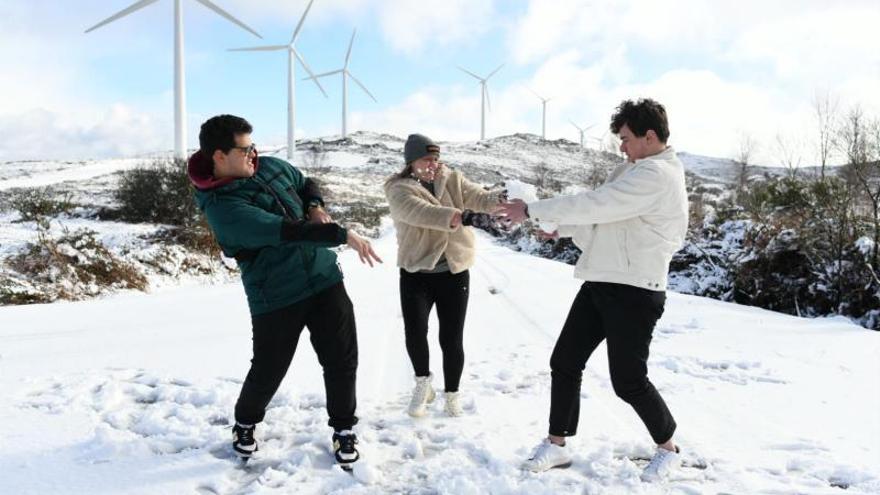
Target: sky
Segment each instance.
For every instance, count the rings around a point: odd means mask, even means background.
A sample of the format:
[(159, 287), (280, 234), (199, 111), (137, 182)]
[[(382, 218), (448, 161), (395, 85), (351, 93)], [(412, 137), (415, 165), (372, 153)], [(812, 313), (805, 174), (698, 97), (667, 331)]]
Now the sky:
[[(608, 121), (616, 105), (626, 98), (652, 97), (667, 106), (671, 131), (670, 144), (680, 150), (720, 157), (734, 157), (744, 134), (757, 141), (756, 162), (778, 165), (777, 136), (797, 145), (804, 164), (816, 163), (814, 103), (816, 95), (830, 95), (842, 112), (858, 104), (871, 116), (880, 117), (880, 55), (874, 34), (880, 22), (880, 1), (745, 1), (433, 0), (315, 0), (297, 42), (297, 49), (316, 73), (340, 69), (352, 31), (357, 29), (350, 69), (377, 98), (375, 103), (354, 85), (349, 85), (349, 130), (384, 132), (402, 136), (418, 131), (440, 141), (473, 141), (479, 139), (480, 97), (478, 82), (455, 67), (461, 66), (482, 76), (505, 64), (489, 82), (491, 109), (487, 114), (487, 137), (541, 131), (541, 102), (531, 91), (551, 99), (547, 108), (547, 139), (579, 139), (572, 122), (591, 127), (589, 146), (608, 139)], [(4, 0), (0, 5), (0, 52), (4, 56), (0, 88), (0, 161), (120, 157), (169, 150), (173, 147), (173, 0), (161, 0), (86, 35), (83, 31), (135, 2), (131, 0)], [(255, 127), (254, 142), (271, 147), (285, 143), (287, 119), (287, 60), (284, 52), (230, 53), (231, 48), (287, 43), (308, 1), (304, 0), (213, 0), (262, 35), (262, 40), (215, 14), (195, 0), (182, 0), (184, 16), (188, 146), (196, 147), (199, 124), (213, 115), (230, 112), (247, 118)], [(327, 98), (310, 81), (297, 81), (296, 131), (298, 139), (338, 135), (341, 127), (341, 83), (338, 77), (322, 79)], [(297, 66), (297, 79), (306, 76), (301, 66)]]

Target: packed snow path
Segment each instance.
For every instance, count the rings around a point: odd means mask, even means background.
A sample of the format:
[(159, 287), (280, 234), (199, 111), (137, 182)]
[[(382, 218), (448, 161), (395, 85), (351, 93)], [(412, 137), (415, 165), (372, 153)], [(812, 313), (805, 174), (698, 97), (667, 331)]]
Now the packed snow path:
[[(880, 493), (880, 335), (839, 319), (807, 320), (712, 300), (670, 293), (664, 315), (655, 332), (649, 374), (680, 423), (676, 436), (691, 467), (659, 486), (639, 482), (640, 458), (651, 455), (651, 440), (631, 408), (616, 398), (609, 383), (604, 344), (597, 349), (584, 374), (580, 434), (571, 441), (575, 455), (573, 467), (535, 475), (521, 471), (520, 463), (546, 433), (549, 398), (549, 355), (579, 282), (572, 278), (572, 267), (510, 251), (478, 235), (478, 260), (472, 271), (468, 322), (465, 334), (466, 366), (462, 384), (466, 416), (454, 419), (443, 416), (441, 393), (424, 419), (414, 420), (404, 414), (413, 375), (404, 348), (393, 231), (375, 243), (386, 264), (370, 270), (350, 250), (341, 255), (348, 291), (356, 307), (360, 350), (358, 426), (363, 463), (352, 476), (332, 466), (320, 368), (304, 335), (289, 374), (258, 430), (260, 455), (242, 468), (232, 458), (229, 443), (232, 408), (250, 359), (250, 323), (241, 285), (167, 289), (151, 294), (130, 293), (88, 302), (0, 308), (0, 403), (2, 492), (15, 494), (298, 493), (533, 494), (556, 493)], [(435, 387), (443, 388), (434, 317), (430, 334)]]

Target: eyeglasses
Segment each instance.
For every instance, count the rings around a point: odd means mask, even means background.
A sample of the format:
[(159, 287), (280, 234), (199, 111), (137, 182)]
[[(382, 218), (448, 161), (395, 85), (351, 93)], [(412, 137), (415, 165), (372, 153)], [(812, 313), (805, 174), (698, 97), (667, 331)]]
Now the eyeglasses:
[(256, 151), (256, 147), (254, 143), (251, 144), (247, 146), (234, 146), (230, 149), (237, 149), (241, 151), (246, 155), (250, 155), (251, 153)]

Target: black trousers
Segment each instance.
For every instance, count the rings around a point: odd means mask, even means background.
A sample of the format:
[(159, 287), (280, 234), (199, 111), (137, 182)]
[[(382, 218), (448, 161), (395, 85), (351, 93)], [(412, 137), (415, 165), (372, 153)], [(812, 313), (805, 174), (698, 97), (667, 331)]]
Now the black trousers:
[(439, 339), (443, 357), (443, 369), (446, 392), (454, 392), (458, 391), (464, 364), (463, 333), (469, 295), (469, 272), (466, 270), (457, 274), (449, 272), (435, 273), (410, 273), (400, 269), (400, 297), (405, 329), (406, 347), (416, 376), (429, 376), (428, 320), (432, 307), (436, 305), (439, 327)]
[(311, 342), (323, 370), (329, 426), (337, 430), (349, 429), (357, 423), (356, 410), (356, 373), (358, 361), (358, 349), (353, 306), (341, 282), (307, 299), (275, 311), (253, 317), (253, 356), (250, 369), (245, 380), (235, 408), (235, 421), (244, 424), (254, 424), (263, 421), (266, 407), (276, 392), (289, 367), (304, 327), (308, 327)]
[(655, 442), (660, 445), (672, 438), (676, 424), (664, 401), (647, 377), (647, 362), (653, 329), (664, 310), (665, 292), (647, 290), (623, 284), (588, 282), (583, 284), (572, 305), (551, 357), (551, 401), (549, 434), (559, 436), (572, 436), (576, 434), (579, 416), (581, 377), (587, 361), (601, 341), (606, 339), (610, 372), (613, 388), (618, 397), (630, 404), (646, 426)]

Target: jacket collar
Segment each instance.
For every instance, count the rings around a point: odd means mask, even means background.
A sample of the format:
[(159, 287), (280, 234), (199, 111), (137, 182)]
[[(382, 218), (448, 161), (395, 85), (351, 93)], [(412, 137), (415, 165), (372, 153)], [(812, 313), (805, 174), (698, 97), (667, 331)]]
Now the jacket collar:
[(446, 194), (446, 187), (451, 171), (448, 167), (444, 166), (440, 170), (433, 184), (434, 190), (434, 195), (431, 195), (429, 191), (424, 187), (421, 184), (418, 180), (411, 177), (401, 177), (393, 176), (387, 181), (385, 186), (386, 190), (394, 184), (399, 184), (405, 187), (410, 187), (418, 191), (424, 191), (425, 194), (434, 198), (438, 201)]
[[(235, 181), (238, 178), (226, 178), (218, 179), (213, 176), (213, 160), (200, 151), (195, 152), (189, 159), (188, 164), (188, 175), (193, 186), (200, 190), (204, 191), (216, 189)], [(255, 175), (259, 166), (259, 157), (255, 154), (253, 159)]]

